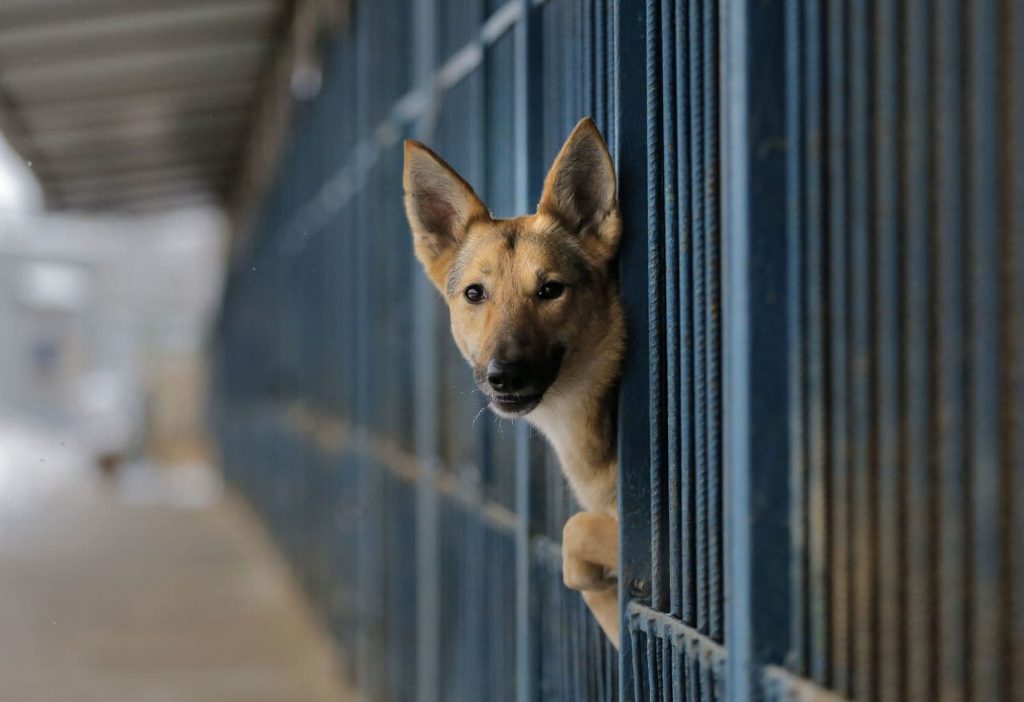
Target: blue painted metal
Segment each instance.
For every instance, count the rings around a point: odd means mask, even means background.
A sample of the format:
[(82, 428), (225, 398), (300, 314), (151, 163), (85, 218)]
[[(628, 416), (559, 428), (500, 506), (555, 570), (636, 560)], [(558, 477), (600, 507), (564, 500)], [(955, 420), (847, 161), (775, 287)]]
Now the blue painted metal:
[[(217, 336), (213, 407), (228, 480), (258, 509), (338, 643), (349, 678), (372, 700), (997, 700), (1024, 695), (1024, 478), (1024, 293), (1024, 82), (1024, 11), (1008, 2), (791, 0), (383, 0), (357, 4), (351, 34), (326, 48), (325, 85), (320, 98), (298, 107), (276, 177), (233, 260)], [(577, 508), (549, 449), (526, 425), (497, 422), (485, 412), (447, 330), (447, 312), (415, 263), (401, 205), (401, 137), (414, 136), (433, 144), (478, 189), (498, 216), (528, 211), (537, 200), (545, 169), (578, 117), (595, 117), (614, 151), (625, 230), (619, 272), (630, 337), (619, 401), (621, 651), (615, 655), (578, 597), (561, 584), (560, 529)]]
[[(620, 687), (623, 700), (637, 700), (642, 693), (641, 674), (640, 637), (627, 614), (631, 600), (642, 600), (649, 596), (652, 565), (649, 467), (650, 463), (648, 378), (649, 348), (647, 343), (632, 343), (628, 346), (619, 400), (619, 441), (620, 599), (623, 615), (620, 672)], [(619, 2), (615, 16), (618, 39), (618, 72), (616, 90), (620, 104), (632, 105), (635, 109), (619, 111), (617, 147), (614, 152), (619, 183), (632, 183), (630, 188), (620, 187), (619, 196), (623, 219), (624, 235), (620, 253), (621, 293), (627, 314), (627, 334), (630, 339), (647, 339), (648, 311), (647, 239), (639, 233), (647, 231), (647, 116), (639, 106), (645, 103), (645, 85), (649, 62), (645, 40), (647, 29), (646, 2)]]

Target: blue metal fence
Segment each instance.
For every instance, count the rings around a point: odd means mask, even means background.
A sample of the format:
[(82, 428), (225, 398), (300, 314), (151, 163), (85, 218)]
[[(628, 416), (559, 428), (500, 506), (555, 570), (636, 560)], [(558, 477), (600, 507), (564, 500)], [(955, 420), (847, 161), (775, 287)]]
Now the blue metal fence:
[[(276, 180), (234, 259), (218, 336), (214, 410), (228, 478), (262, 514), (334, 634), (353, 682), (372, 699), (999, 700), (1024, 699), (1024, 387), (1024, 151), (1024, 11), (1011, 2), (799, 0), (383, 0), (357, 3), (352, 32), (327, 48), (324, 89), (316, 100), (299, 106)], [(560, 576), (560, 528), (576, 507), (546, 446), (522, 424), (501, 423), (486, 412), (447, 330), (447, 312), (414, 261), (401, 203), (401, 138), (427, 141), (474, 185), (498, 216), (531, 211), (548, 165), (578, 117), (593, 115), (615, 154), (625, 226), (620, 268), (631, 341), (619, 400), (622, 639), (617, 655)]]

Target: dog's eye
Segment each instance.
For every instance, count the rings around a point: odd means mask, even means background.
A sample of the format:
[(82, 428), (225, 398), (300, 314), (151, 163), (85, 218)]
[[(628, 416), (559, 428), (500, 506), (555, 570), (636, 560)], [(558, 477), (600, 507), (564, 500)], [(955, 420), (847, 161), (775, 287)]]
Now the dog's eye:
[(558, 298), (563, 294), (565, 287), (562, 283), (552, 281), (544, 284), (539, 290), (538, 295), (541, 299), (549, 300)]
[(470, 303), (480, 303), (484, 298), (484, 290), (482, 286), (478, 284), (473, 284), (464, 289), (464, 296)]

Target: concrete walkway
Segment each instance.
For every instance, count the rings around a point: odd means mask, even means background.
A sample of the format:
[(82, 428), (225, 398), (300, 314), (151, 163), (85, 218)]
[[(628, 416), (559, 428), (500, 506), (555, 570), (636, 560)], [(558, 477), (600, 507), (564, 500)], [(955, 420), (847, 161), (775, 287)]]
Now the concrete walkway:
[(103, 483), (96, 471), (63, 440), (5, 422), (0, 425), (0, 702), (335, 702), (346, 698), (338, 682), (328, 641), (315, 627), (301, 597), (252, 516), (239, 503), (218, 498), (218, 486), (207, 471), (185, 471), (168, 480), (166, 471), (136, 467), (116, 484)]

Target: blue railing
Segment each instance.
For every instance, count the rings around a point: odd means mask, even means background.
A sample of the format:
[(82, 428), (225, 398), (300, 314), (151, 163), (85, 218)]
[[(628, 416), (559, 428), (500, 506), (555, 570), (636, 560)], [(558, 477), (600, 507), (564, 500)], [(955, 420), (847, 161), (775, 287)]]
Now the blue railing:
[[(252, 231), (240, 232), (217, 339), (218, 363), (214, 409), (228, 477), (262, 514), (335, 636), (350, 678), (370, 699), (391, 700), (1005, 700), (1024, 696), (1024, 451), (1024, 293), (1024, 84), (1024, 13), (1012, 3), (988, 1), (612, 0), (383, 0), (356, 4), (351, 33), (327, 48), (323, 93), (297, 109), (289, 143)], [(447, 312), (414, 261), (401, 202), (401, 138), (426, 140), (468, 179), (499, 217), (533, 210), (547, 166), (577, 119), (594, 116), (615, 154), (625, 227), (619, 270), (631, 337), (619, 403), (622, 649), (615, 654), (576, 595), (561, 584), (559, 534), (575, 507), (554, 459), (526, 425), (500, 422), (486, 412), (447, 330)]]

